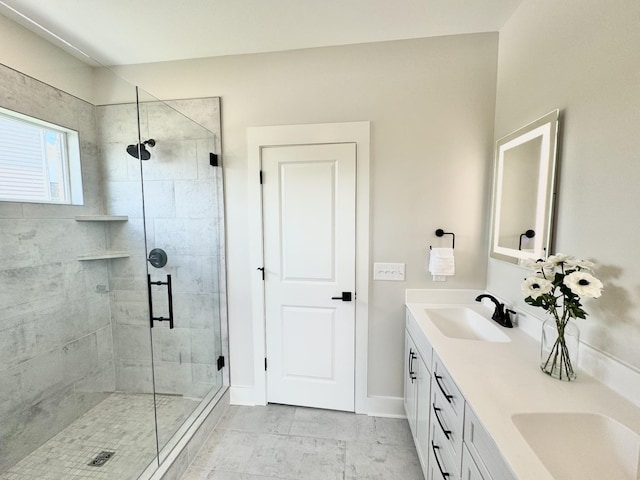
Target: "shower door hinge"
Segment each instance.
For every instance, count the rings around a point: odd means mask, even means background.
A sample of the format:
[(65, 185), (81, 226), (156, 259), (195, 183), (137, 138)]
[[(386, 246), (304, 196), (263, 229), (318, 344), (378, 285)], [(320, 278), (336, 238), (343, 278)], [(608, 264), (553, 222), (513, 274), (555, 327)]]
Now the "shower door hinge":
[(267, 359), (265, 356), (264, 361), (265, 371), (267, 371)]
[(263, 183), (263, 172), (261, 169), (259, 172), (259, 179), (261, 186)]
[(225, 367), (225, 357), (223, 356), (219, 356), (217, 360), (217, 365), (218, 371)]

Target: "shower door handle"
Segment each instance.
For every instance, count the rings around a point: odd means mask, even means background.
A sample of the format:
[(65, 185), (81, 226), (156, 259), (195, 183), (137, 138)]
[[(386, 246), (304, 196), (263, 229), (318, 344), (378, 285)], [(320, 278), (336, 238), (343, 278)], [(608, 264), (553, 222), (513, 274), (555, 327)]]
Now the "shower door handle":
[[(148, 276), (148, 299), (149, 305), (150, 327), (154, 328), (154, 321), (168, 321), (170, 330), (174, 328), (173, 315), (172, 286), (170, 273), (169, 275), (168, 273), (166, 282), (158, 281), (152, 282), (150, 273)], [(163, 285), (167, 285), (168, 301), (168, 317), (153, 317), (152, 285), (162, 286)]]

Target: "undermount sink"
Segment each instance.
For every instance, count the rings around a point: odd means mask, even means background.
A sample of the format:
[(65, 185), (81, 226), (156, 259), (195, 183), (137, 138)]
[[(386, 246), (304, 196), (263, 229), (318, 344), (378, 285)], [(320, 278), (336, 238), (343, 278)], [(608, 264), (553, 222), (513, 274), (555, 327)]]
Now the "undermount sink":
[(603, 415), (587, 413), (527, 413), (513, 415), (512, 420), (531, 448), (556, 480), (600, 480), (604, 479), (627, 480), (640, 480), (640, 436), (614, 419)]
[(436, 308), (426, 308), (425, 312), (434, 325), (446, 336), (452, 338), (470, 340), (479, 340), (493, 342), (509, 342), (510, 340), (493, 321), (486, 318), (475, 310), (469, 307), (438, 307)]

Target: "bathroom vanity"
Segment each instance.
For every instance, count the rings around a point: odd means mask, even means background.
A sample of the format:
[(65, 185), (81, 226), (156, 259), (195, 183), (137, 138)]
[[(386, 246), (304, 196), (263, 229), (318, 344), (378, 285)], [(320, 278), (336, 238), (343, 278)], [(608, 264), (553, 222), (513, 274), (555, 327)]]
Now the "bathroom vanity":
[(474, 302), (476, 296), (484, 292), (473, 290), (409, 290), (406, 299), (405, 362), (405, 409), (426, 480), (584, 480), (610, 478), (618, 480), (640, 480), (640, 408), (581, 371), (576, 382), (567, 383), (550, 378), (539, 370), (539, 341), (518, 328), (503, 328), (490, 319), (494, 307)]

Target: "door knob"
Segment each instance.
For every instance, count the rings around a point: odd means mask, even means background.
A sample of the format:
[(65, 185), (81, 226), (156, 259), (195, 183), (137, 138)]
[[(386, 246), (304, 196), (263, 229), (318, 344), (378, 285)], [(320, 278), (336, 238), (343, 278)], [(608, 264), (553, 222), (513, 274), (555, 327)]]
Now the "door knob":
[(341, 296), (337, 297), (330, 297), (334, 300), (338, 300), (345, 301), (349, 302), (352, 301), (352, 292), (342, 292)]

